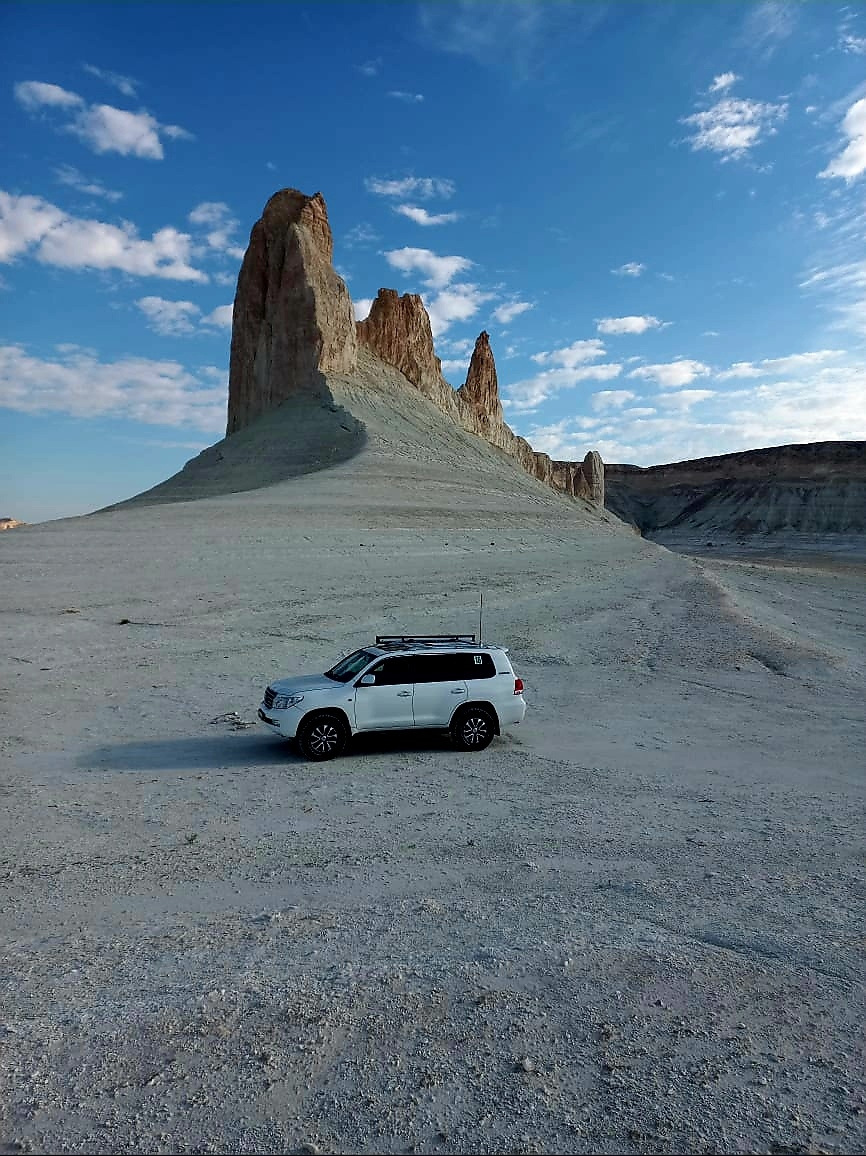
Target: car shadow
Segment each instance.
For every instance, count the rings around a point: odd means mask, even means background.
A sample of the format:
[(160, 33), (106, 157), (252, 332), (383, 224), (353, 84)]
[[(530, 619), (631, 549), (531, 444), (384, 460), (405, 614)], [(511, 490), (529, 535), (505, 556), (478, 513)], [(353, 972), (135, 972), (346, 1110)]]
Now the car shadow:
[[(209, 771), (258, 766), (281, 766), (307, 763), (294, 744), (265, 733), (241, 732), (210, 736), (197, 736), (107, 744), (95, 748), (77, 760), (77, 765), (83, 769), (106, 771), (179, 773), (190, 771)], [(354, 736), (347, 747), (346, 755), (370, 755), (401, 752), (440, 751), (451, 749), (448, 736), (435, 731), (370, 733)]]

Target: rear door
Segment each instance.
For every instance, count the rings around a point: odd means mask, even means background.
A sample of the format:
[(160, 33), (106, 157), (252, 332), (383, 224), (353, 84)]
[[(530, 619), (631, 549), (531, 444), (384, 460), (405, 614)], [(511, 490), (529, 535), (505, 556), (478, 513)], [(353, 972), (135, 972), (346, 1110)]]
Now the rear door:
[(415, 727), (448, 727), (454, 711), (468, 696), (466, 679), (461, 676), (461, 656), (457, 654), (419, 654), (414, 657), (415, 677), (413, 703), (414, 723)]
[(355, 708), (356, 726), (357, 730), (408, 729), (413, 726), (413, 689), (411, 661), (408, 657), (394, 657), (381, 660), (366, 672), (375, 675), (376, 685), (355, 687)]

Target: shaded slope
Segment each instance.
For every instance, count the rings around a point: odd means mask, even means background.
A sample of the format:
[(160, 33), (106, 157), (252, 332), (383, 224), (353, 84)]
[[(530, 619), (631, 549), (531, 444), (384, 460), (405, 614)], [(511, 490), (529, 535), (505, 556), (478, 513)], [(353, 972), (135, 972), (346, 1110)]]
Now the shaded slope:
[(314, 487), (303, 486), (303, 501), (333, 507), (344, 501), (347, 514), (372, 502), (395, 511), (422, 508), (439, 509), (444, 516), (451, 507), (463, 506), (470, 523), (474, 507), (508, 518), (511, 508), (532, 506), (556, 516), (589, 524), (614, 523), (614, 518), (579, 499), (567, 498), (527, 473), (513, 456), (455, 424), (396, 370), (362, 347), (353, 373), (326, 375), (321, 399), (298, 394), (201, 453), (174, 476), (147, 491), (106, 509), (199, 499), (278, 486), (281, 502), (301, 498), (297, 483), (307, 475), (318, 475)]
[(745, 537), (755, 534), (793, 533), (812, 534), (857, 534), (866, 532), (866, 442), (824, 442), (768, 448), (646, 468), (615, 464), (606, 466), (606, 507), (647, 536), (664, 539), (693, 534), (718, 534)]

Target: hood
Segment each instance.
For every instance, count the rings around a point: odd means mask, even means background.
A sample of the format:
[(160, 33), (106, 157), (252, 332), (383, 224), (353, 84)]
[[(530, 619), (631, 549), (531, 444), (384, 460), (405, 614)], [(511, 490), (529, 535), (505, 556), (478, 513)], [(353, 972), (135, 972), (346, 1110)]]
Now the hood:
[(323, 690), (333, 690), (340, 687), (340, 683), (320, 674), (318, 675), (284, 678), (274, 680), (269, 683), (270, 687), (279, 694), (308, 693)]

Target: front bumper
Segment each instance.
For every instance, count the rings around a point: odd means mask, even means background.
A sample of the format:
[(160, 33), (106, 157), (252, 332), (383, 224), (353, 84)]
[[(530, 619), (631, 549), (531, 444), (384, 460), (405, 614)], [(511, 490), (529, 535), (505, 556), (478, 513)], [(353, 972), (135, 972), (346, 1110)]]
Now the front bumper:
[(291, 739), (296, 736), (297, 729), (302, 716), (298, 710), (293, 708), (278, 711), (266, 709), (263, 701), (258, 708), (258, 718), (269, 727), (274, 734), (284, 738)]

